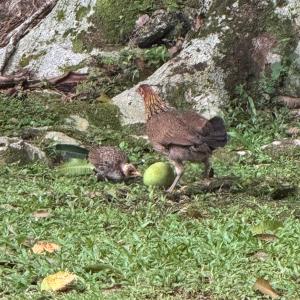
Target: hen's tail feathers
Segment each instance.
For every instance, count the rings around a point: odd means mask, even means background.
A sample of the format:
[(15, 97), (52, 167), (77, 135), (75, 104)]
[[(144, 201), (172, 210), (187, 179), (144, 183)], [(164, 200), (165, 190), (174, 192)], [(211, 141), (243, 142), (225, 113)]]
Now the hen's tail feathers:
[(224, 122), (222, 118), (216, 116), (209, 120), (206, 125), (209, 129), (206, 136), (204, 136), (204, 142), (208, 144), (209, 147), (213, 150), (219, 147), (221, 147), (225, 146), (228, 140), (228, 137), (226, 131)]

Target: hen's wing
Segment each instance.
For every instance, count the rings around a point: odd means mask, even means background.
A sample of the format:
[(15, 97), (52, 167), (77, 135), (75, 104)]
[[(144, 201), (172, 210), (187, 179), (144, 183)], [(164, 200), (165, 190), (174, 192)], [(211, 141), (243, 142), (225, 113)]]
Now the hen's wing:
[(163, 145), (167, 147), (171, 145), (188, 146), (197, 145), (201, 145), (203, 142), (200, 135), (182, 119), (180, 113), (175, 111), (169, 111), (153, 116), (147, 123), (147, 134), (150, 140), (150, 141)]
[(191, 127), (202, 137), (202, 141), (206, 143), (211, 149), (215, 149), (219, 147), (223, 147), (227, 142), (228, 139), (225, 127), (224, 120), (221, 118), (216, 116), (209, 120), (200, 115), (192, 111), (188, 111), (190, 112), (186, 112), (180, 113), (184, 123), (185, 122)]
[(208, 120), (204, 117), (193, 111), (185, 111), (180, 113), (180, 116), (184, 123), (185, 122), (190, 127), (198, 133), (202, 134), (203, 132), (203, 128), (205, 128), (208, 124)]

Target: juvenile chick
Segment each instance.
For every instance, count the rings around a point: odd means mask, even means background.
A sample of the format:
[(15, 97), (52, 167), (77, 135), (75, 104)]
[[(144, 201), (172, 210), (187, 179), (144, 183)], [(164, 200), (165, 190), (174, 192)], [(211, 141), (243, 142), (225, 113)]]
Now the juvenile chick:
[(223, 147), (227, 142), (227, 135), (223, 119), (219, 117), (215, 117), (209, 120), (193, 111), (180, 112), (171, 107), (160, 98), (149, 85), (141, 84), (138, 89), (139, 94), (143, 97), (144, 101), (146, 116), (146, 132), (155, 150), (167, 156), (174, 166), (177, 176), (167, 192), (172, 192), (182, 175), (184, 170), (184, 161), (200, 162), (204, 163), (205, 168), (204, 173), (204, 177), (209, 177), (213, 176), (213, 171), (210, 165), (209, 159), (215, 149), (219, 147)]
[(119, 181), (124, 180), (130, 178), (141, 176), (141, 175), (137, 170), (132, 164), (128, 163), (128, 159), (126, 154), (116, 147), (110, 146), (100, 146), (90, 150), (88, 157), (88, 161), (95, 166), (95, 170), (97, 181), (102, 180), (106, 180)]

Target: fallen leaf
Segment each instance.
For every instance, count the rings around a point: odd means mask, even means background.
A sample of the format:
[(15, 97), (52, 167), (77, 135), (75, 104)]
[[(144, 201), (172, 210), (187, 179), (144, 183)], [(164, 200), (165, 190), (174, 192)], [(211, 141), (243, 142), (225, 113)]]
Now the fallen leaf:
[(41, 285), (41, 290), (44, 291), (55, 291), (53, 292), (60, 291), (65, 291), (70, 288), (71, 285), (76, 281), (77, 277), (76, 275), (68, 272), (61, 271), (54, 274), (48, 276), (43, 279)]
[(296, 136), (300, 135), (300, 128), (296, 127), (292, 127), (290, 128), (286, 131), (287, 135), (292, 136)]
[(39, 218), (47, 218), (52, 214), (47, 210), (45, 209), (41, 209), (36, 211), (31, 215), (34, 217), (38, 219)]
[(262, 261), (263, 261), (267, 260), (269, 256), (266, 252), (262, 251), (258, 251), (254, 253), (253, 252), (252, 256)]
[(278, 237), (276, 235), (272, 234), (262, 233), (264, 234), (257, 234), (253, 236), (256, 237), (261, 240), (264, 241), (270, 241), (268, 242), (278, 239)]
[(60, 246), (54, 243), (52, 243), (44, 241), (40, 241), (36, 243), (32, 248), (33, 253), (37, 254), (41, 254), (47, 252), (52, 253), (60, 250)]
[(283, 223), (279, 221), (275, 220), (270, 220), (268, 221), (264, 221), (257, 225), (252, 226), (251, 229), (252, 233), (255, 234), (260, 234), (268, 232), (273, 232), (277, 230), (279, 228), (283, 226)]
[(255, 289), (258, 290), (265, 295), (267, 295), (271, 297), (272, 299), (276, 299), (279, 298), (279, 294), (274, 290), (268, 281), (262, 278), (258, 278), (255, 283), (254, 286)]

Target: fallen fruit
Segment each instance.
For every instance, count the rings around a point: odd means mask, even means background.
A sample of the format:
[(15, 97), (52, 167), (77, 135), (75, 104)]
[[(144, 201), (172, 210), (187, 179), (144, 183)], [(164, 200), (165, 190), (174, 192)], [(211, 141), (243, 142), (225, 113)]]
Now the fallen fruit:
[(168, 163), (161, 162), (157, 162), (148, 167), (144, 173), (143, 177), (143, 181), (145, 185), (150, 186), (156, 186), (167, 187), (171, 185), (174, 179), (174, 173), (171, 167)]

